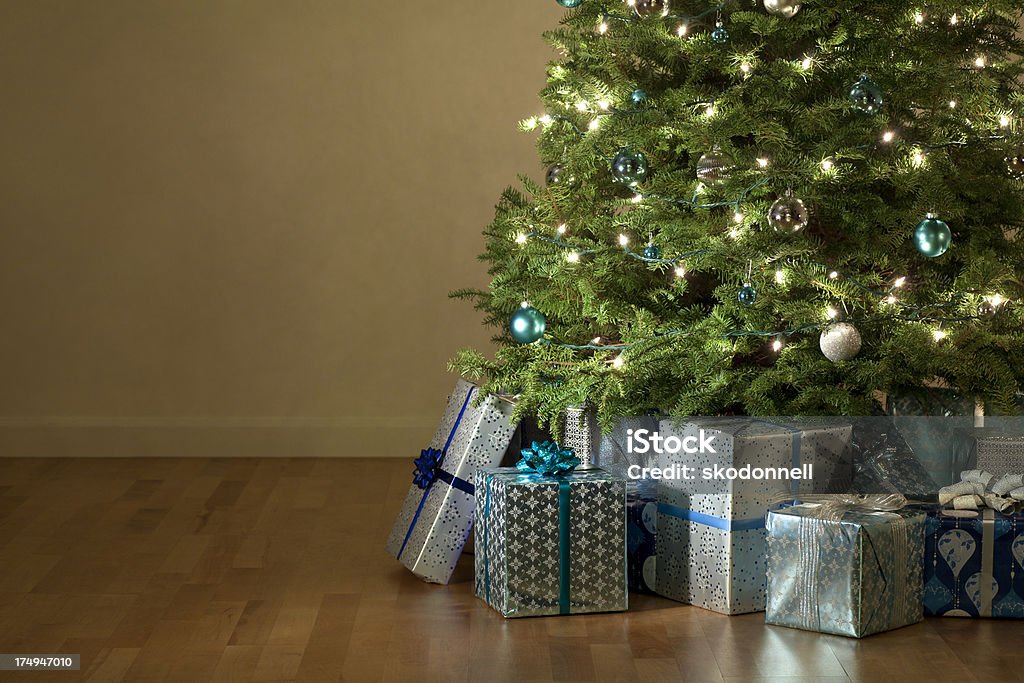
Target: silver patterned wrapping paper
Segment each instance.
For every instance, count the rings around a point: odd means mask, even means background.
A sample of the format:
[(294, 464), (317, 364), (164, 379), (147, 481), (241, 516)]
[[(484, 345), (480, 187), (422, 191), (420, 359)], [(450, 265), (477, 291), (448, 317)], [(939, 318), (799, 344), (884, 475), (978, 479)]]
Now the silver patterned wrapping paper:
[[(519, 617), (597, 612), (623, 611), (628, 608), (625, 524), (625, 481), (600, 469), (578, 470), (558, 478), (523, 473), (514, 468), (483, 468), (476, 473), (475, 594), (506, 617)], [(562, 569), (560, 537), (559, 479), (568, 482), (568, 538), (566, 610), (562, 610)]]
[[(426, 491), (412, 483), (387, 541), (386, 550), (425, 582), (448, 583), (471, 530), (474, 510), (474, 495), (438, 479)], [(514, 406), (510, 402), (491, 395), (478, 406), (473, 405), (478, 389), (474, 384), (460, 379), (448, 401), (447, 407), (429, 447), (444, 452), (441, 469), (461, 481), (471, 485), (477, 468), (496, 465), (502, 458), (515, 430), (511, 417)]]
[(1015, 474), (1024, 472), (1024, 436), (988, 436), (977, 439), (975, 444), (976, 456), (976, 468), (987, 471), (998, 477), (1008, 474)]
[[(779, 494), (809, 492), (814, 483), (776, 480), (739, 480), (710, 483), (704, 481), (661, 480), (658, 487), (657, 549), (655, 591), (663, 596), (728, 615), (756, 612), (765, 610), (766, 552), (765, 515)], [(658, 462), (662, 469), (676, 463), (699, 469), (717, 464), (725, 466), (792, 467), (812, 463), (816, 479), (822, 472), (823, 480), (847, 467), (852, 425), (836, 421), (771, 423), (747, 418), (710, 418), (691, 421), (663, 420), (660, 426), (661, 436), (697, 436), (700, 430), (719, 432), (714, 438), (717, 454), (662, 453)]]
[(846, 511), (838, 515), (821, 515), (819, 506), (805, 504), (768, 513), (768, 590), (765, 623), (858, 638), (916, 623), (923, 619), (922, 592), (922, 566), (924, 551), (925, 513), (913, 509), (893, 512)]

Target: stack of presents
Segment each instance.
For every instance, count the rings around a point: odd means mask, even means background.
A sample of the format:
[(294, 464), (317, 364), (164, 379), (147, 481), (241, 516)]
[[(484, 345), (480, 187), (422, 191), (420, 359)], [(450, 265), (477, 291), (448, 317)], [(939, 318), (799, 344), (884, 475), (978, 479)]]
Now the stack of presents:
[[(512, 423), (513, 402), (497, 396), (480, 396), (476, 386), (459, 380), (432, 442), (414, 462), (413, 482), (386, 546), (418, 578), (447, 584), (469, 538), (473, 537), (476, 595), (507, 618), (628, 610), (629, 591), (655, 594), (728, 615), (763, 612), (769, 624), (860, 638), (919, 622), (925, 615), (1024, 618), (1024, 436), (967, 427), (942, 440), (950, 466), (971, 465), (938, 483), (891, 418), (623, 418), (602, 435), (590, 410), (567, 411), (562, 446), (532, 435), (530, 426)], [(635, 479), (642, 467), (665, 471), (680, 464), (699, 472), (706, 467), (800, 468), (813, 464), (812, 479)], [(682, 438), (713, 435), (715, 453), (657, 452), (629, 448), (629, 437), (641, 430)]]

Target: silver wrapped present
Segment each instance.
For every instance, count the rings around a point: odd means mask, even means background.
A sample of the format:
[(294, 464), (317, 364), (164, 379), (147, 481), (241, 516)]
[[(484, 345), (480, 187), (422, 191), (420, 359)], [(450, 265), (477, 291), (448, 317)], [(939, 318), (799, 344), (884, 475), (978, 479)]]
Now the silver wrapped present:
[(765, 515), (781, 495), (798, 496), (850, 466), (848, 451), (852, 429), (851, 424), (833, 420), (774, 423), (750, 418), (701, 418), (688, 421), (662, 420), (659, 433), (663, 437), (698, 438), (702, 429), (714, 441), (716, 453), (662, 453), (658, 462), (662, 469), (677, 465), (690, 466), (697, 474), (709, 467), (793, 468), (812, 472), (814, 480), (757, 478), (724, 480), (680, 479), (659, 481), (658, 492), (656, 592), (664, 596), (725, 614), (754, 613), (765, 609)]
[(765, 623), (858, 638), (916, 623), (923, 619), (922, 590), (922, 566), (924, 551), (925, 514), (917, 510), (875, 510), (855, 508), (833, 508), (828, 505), (805, 504), (770, 512), (767, 523), (768, 593)]
[(448, 402), (444, 415), (430, 444), (414, 462), (413, 482), (386, 543), (387, 551), (423, 580), (436, 583), (448, 582), (472, 528), (474, 509), (473, 477), (478, 468), (497, 464), (502, 458), (515, 430), (511, 420), (514, 404), (495, 396), (489, 396), (478, 406), (472, 405), (479, 388), (460, 378)]
[(974, 440), (975, 465), (977, 469), (987, 471), (999, 478), (1007, 474), (1024, 473), (1024, 436), (986, 434), (983, 430), (976, 430), (981, 432)]
[(505, 617), (519, 617), (627, 610), (628, 604), (625, 525), (625, 481), (600, 469), (583, 469), (555, 477), (523, 472), (515, 468), (483, 468), (476, 475), (475, 593)]

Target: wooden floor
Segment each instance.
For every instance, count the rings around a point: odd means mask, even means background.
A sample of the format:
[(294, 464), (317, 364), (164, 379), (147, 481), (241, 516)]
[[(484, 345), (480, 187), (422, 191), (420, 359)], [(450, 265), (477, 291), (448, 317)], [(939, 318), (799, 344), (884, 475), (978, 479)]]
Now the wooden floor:
[(1, 460), (0, 465), (0, 653), (81, 653), (82, 672), (0, 674), (1, 680), (32, 681), (446, 681), (847, 681), (1024, 681), (1024, 622), (941, 619), (859, 641), (763, 625), (763, 614), (728, 618), (654, 597), (635, 597), (630, 613), (505, 620), (472, 596), (472, 559), (464, 556), (451, 586), (422, 584), (383, 552), (385, 538), (409, 483), (409, 460)]

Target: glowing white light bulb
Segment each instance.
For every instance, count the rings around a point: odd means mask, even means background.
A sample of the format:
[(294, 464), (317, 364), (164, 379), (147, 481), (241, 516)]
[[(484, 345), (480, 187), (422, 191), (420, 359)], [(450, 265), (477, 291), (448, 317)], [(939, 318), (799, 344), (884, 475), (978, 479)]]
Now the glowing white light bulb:
[(986, 67), (987, 61), (985, 57), (979, 54), (974, 61), (974, 66), (979, 69), (982, 69)]
[(831, 271), (828, 277), (833, 280), (838, 278), (839, 276), (838, 272), (836, 271)]
[(521, 232), (515, 236), (515, 242), (520, 245), (524, 245), (528, 241), (528, 237), (525, 233)]
[(1001, 294), (995, 294), (987, 298), (993, 306), (998, 307), (1002, 305), (1006, 301)]
[(833, 170), (835, 164), (834, 160), (830, 158), (825, 158), (820, 165), (823, 172), (829, 172)]
[(913, 154), (911, 159), (912, 163), (915, 167), (920, 167), (924, 164), (926, 157), (923, 151), (919, 150), (915, 150)]
[(532, 130), (536, 128), (538, 124), (538, 117), (530, 117), (523, 123), (528, 130)]
[(557, 228), (557, 234), (562, 235), (566, 234), (567, 230), (568, 229), (566, 224), (562, 222)]
[(919, 11), (913, 15), (913, 19), (915, 24), (919, 25), (923, 24), (925, 18), (923, 14)]
[(806, 71), (811, 69), (813, 66), (813, 59), (809, 56), (805, 56), (801, 62), (801, 68)]
[(903, 287), (906, 283), (906, 277), (902, 276), (897, 278), (894, 282), (893, 287), (895, 288), (899, 288)]
[(763, 169), (768, 167), (770, 162), (768, 158), (762, 157), (757, 158), (756, 162), (759, 167)]
[(891, 305), (893, 305), (897, 303), (897, 298), (895, 295), (891, 294), (886, 298), (887, 303)]
[(1010, 126), (1011, 120), (1009, 116), (1002, 114), (999, 119), (999, 125), (1004, 128), (1005, 128)]
[(745, 74), (749, 74), (752, 69), (752, 66), (747, 62), (743, 62), (740, 66), (740, 70)]
[(884, 143), (891, 143), (895, 138), (895, 133), (892, 131), (886, 131), (881, 138)]
[(959, 23), (959, 19), (958, 15), (954, 13), (951, 17), (949, 21), (950, 25), (955, 26)]
[(957, 106), (957, 102), (954, 100), (950, 100), (948, 104), (951, 109), (955, 109)]
[(733, 219), (735, 223), (740, 224), (744, 221), (745, 217), (741, 211), (737, 210), (733, 215)]
[(776, 352), (780, 351), (783, 345), (781, 341), (782, 340), (776, 339), (772, 342), (772, 350)]
[(684, 278), (686, 275), (686, 271), (684, 267), (680, 265), (675, 268), (675, 273), (676, 277), (680, 278)]
[(597, 103), (599, 108), (604, 111), (607, 111), (611, 106), (611, 101), (603, 99)]
[(705, 111), (705, 115), (708, 117), (712, 117), (715, 115), (716, 111), (715, 105), (713, 103), (708, 105)]
[(621, 369), (624, 365), (625, 361), (622, 355), (618, 355), (611, 363), (613, 368), (617, 369)]
[(597, 345), (601, 344), (602, 340), (602, 337), (598, 336), (593, 339), (589, 342), (593, 345)]
[(777, 270), (775, 274), (775, 280), (777, 284), (784, 284), (786, 279), (786, 273), (782, 270)]
[(830, 306), (826, 310), (826, 314), (828, 318), (834, 320), (839, 316), (839, 311), (835, 308)]
[(688, 29), (688, 25), (684, 23), (677, 26), (676, 32), (679, 37), (683, 37), (687, 35)]
[(542, 125), (546, 126), (551, 124), (553, 120), (551, 116), (547, 114), (543, 114), (539, 120)]
[(609, 29), (608, 23), (605, 21), (601, 21), (598, 26), (598, 33), (602, 35), (606, 34)]
[(936, 342), (940, 342), (947, 337), (947, 333), (941, 329), (933, 330), (933, 337)]
[(643, 198), (642, 194), (637, 193), (630, 201), (634, 204), (638, 204), (642, 203), (644, 198)]
[(618, 237), (618, 241), (620, 246), (624, 247), (628, 246), (629, 242), (630, 242), (629, 237), (625, 234), (620, 234)]
[(731, 228), (728, 234), (731, 239), (737, 239), (740, 235), (740, 231), (736, 228)]
[(590, 123), (588, 127), (591, 131), (597, 130), (600, 125), (600, 120), (595, 118)]
[(589, 110), (589, 103), (585, 100), (581, 100), (575, 104), (576, 110), (583, 112)]
[(566, 254), (566, 260), (570, 263), (578, 263), (580, 260), (580, 254), (575, 251), (571, 251)]

